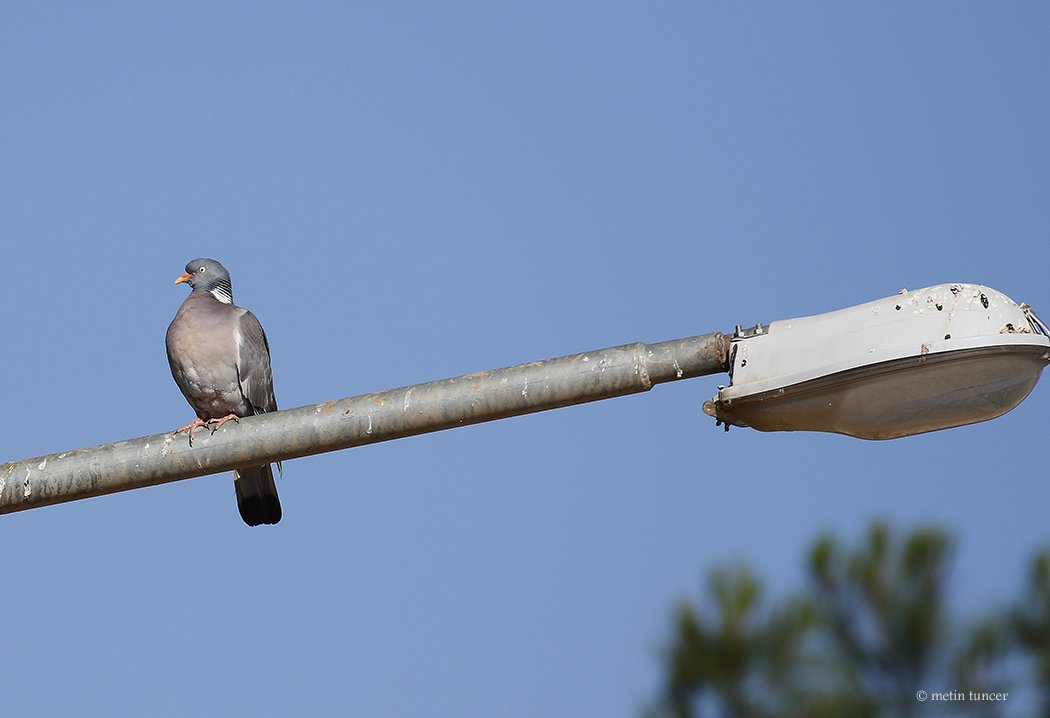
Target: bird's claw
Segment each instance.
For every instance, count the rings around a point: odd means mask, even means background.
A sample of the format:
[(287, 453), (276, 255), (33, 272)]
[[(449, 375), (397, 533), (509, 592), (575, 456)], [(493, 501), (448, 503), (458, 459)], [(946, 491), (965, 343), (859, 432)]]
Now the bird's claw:
[(189, 443), (191, 447), (195, 429), (199, 427), (205, 427), (209, 424), (198, 417), (189, 424), (178, 429), (173, 433), (173, 437), (182, 432), (188, 430), (189, 432)]
[(233, 420), (239, 424), (239, 417), (232, 413), (224, 417), (210, 419), (206, 422), (210, 425), (212, 423), (216, 424), (211, 428), (212, 433), (229, 420)]
[(239, 417), (232, 413), (224, 417), (218, 418), (213, 418), (206, 421), (198, 417), (192, 422), (178, 429), (173, 433), (173, 437), (178, 434), (188, 430), (189, 432), (189, 444), (192, 446), (195, 428), (204, 427), (209, 428), (212, 433), (229, 420), (233, 420), (239, 423)]

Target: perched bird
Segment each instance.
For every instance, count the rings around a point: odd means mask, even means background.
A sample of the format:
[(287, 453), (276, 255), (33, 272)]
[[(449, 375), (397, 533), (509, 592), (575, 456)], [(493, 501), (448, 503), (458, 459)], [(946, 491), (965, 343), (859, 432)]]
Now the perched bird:
[[(234, 305), (229, 273), (220, 263), (212, 259), (200, 258), (190, 262), (175, 284), (187, 283), (192, 289), (168, 328), (166, 336), (167, 355), (174, 380), (197, 415), (196, 420), (174, 432), (189, 431), (189, 440), (192, 445), (194, 429), (208, 426), (213, 431), (227, 421), (278, 410), (273, 388), (268, 342), (260, 322), (250, 311)], [(266, 464), (233, 472), (239, 513), (248, 525), (277, 524), (281, 518), (281, 508), (271, 466)]]

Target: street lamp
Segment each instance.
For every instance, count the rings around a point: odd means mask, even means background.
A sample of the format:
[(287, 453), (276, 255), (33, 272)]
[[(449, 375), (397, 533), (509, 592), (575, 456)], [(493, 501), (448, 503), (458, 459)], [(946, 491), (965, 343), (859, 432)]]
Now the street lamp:
[(1050, 332), (1025, 303), (1019, 306), (1003, 294), (982, 285), (946, 284), (909, 292), (904, 290), (892, 297), (821, 315), (775, 322), (735, 332), (730, 341), (729, 370), (732, 382), (702, 408), (724, 425), (749, 426), (762, 431), (808, 430), (839, 433), (866, 439), (896, 438), (993, 419), (1015, 407), (1030, 393), (1050, 358)]
[(980, 285), (951, 284), (910, 292), (849, 309), (737, 331), (730, 338), (718, 332), (651, 344), (635, 343), (246, 417), (211, 433), (198, 434), (192, 446), (184, 436), (169, 432), (0, 465), (0, 514), (158, 484), (645, 391), (659, 384), (729, 371), (731, 380), (703, 410), (723, 423), (767, 431), (804, 430), (835, 432), (868, 439), (894, 438), (990, 419), (1009, 411), (1031, 391), (1050, 356), (1050, 332), (1025, 304), (1019, 306), (1000, 293)]

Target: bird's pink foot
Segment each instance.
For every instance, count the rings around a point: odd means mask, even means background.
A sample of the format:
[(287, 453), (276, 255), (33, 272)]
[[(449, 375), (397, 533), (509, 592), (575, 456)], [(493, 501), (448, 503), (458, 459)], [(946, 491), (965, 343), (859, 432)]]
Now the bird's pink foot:
[(239, 424), (239, 417), (232, 413), (224, 417), (209, 419), (207, 423), (210, 425), (215, 424), (211, 427), (212, 433), (229, 420), (233, 420)]
[(205, 427), (209, 424), (197, 416), (191, 423), (176, 430), (173, 434), (173, 436), (184, 431), (189, 430), (189, 442), (192, 447), (192, 443), (194, 434), (194, 430), (199, 427)]

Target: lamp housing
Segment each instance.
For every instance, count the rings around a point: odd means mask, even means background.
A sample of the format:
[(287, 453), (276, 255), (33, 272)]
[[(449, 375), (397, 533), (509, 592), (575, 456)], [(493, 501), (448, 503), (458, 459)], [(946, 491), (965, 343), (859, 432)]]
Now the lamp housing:
[(1050, 357), (1050, 332), (1029, 308), (988, 287), (974, 284), (943, 284), (824, 314), (775, 322), (745, 330), (738, 328), (731, 340), (729, 359), (730, 386), (720, 387), (718, 395), (704, 405), (704, 411), (727, 425), (748, 426), (763, 431), (824, 431), (868, 439), (890, 439), (989, 420), (1014, 408), (1031, 392)]

